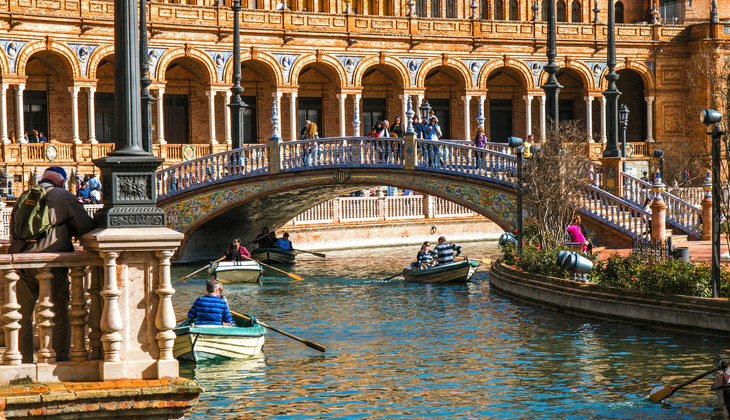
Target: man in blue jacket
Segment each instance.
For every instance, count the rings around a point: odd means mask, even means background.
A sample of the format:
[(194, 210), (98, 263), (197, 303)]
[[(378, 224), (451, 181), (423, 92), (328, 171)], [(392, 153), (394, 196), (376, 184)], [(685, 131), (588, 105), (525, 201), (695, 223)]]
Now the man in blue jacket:
[(233, 322), (232, 316), (229, 310), (228, 305), (225, 300), (219, 297), (219, 282), (215, 280), (211, 279), (206, 284), (207, 295), (199, 297), (194, 303), (188, 313), (188, 319), (194, 319), (197, 325), (222, 325), (231, 326)]

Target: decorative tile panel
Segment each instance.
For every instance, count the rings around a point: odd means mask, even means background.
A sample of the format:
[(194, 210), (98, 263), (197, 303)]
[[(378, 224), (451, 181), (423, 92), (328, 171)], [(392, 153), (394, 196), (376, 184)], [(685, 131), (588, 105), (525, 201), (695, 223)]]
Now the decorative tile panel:
[(359, 63), (363, 60), (364, 56), (337, 56), (338, 60), (343, 64), (345, 70), (348, 77), (348, 81), (349, 85), (353, 85), (353, 81), (354, 71), (357, 67)]
[(97, 45), (89, 45), (73, 44), (69, 44), (69, 47), (74, 51), (76, 56), (79, 61), (80, 65), (81, 73), (83, 77), (87, 77), (88, 71), (89, 59), (92, 54), (99, 46)]
[(220, 82), (224, 80), (224, 72), (226, 64), (232, 56), (232, 52), (220, 51), (206, 51), (210, 56), (212, 58), (216, 68), (217, 80)]
[(280, 66), (282, 70), (285, 82), (290, 84), (290, 72), (292, 67), (296, 61), (301, 55), (299, 54), (272, 54), (276, 59)]
[(17, 58), (19, 54), (22, 49), (27, 43), (27, 41), (5, 40), (0, 40), (0, 46), (8, 58), (11, 73), (17, 73)]

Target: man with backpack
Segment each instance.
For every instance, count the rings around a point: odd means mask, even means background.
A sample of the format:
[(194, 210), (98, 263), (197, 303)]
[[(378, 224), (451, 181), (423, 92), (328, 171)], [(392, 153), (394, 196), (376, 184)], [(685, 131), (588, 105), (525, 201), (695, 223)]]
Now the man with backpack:
[[(25, 191), (17, 201), (11, 213), (11, 226), (12, 238), (9, 253), (41, 253), (74, 252), (72, 237), (79, 237), (95, 228), (95, 222), (86, 212), (83, 206), (72, 193), (63, 188), (68, 176), (63, 168), (53, 165), (45, 171), (38, 186)], [(69, 361), (70, 336), (69, 320), (69, 287), (68, 268), (53, 268), (51, 299), (53, 303), (53, 347), (59, 361)], [(21, 316), (20, 341), (19, 345), (23, 363), (33, 363), (32, 315), (39, 294), (38, 269), (33, 269), (17, 270), (21, 280), (17, 283), (17, 293)]]

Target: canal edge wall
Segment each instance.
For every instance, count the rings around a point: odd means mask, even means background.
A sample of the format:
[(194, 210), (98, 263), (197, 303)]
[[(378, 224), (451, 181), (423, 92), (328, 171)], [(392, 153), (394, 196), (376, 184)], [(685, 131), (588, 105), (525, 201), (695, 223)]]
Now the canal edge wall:
[(607, 320), (619, 321), (696, 334), (707, 334), (717, 336), (726, 336), (730, 330), (730, 306), (725, 298), (715, 299), (628, 290), (522, 272), (508, 267), (500, 261), (492, 265), (489, 274), (490, 287), (498, 293), (522, 301), (546, 307), (563, 312)]
[(385, 221), (299, 225), (287, 225), (277, 230), (277, 235), (281, 236), (285, 232), (290, 233), (290, 238), (295, 248), (322, 251), (412, 245), (419, 245), (428, 240), (435, 242), (439, 236), (445, 236), (449, 242), (461, 242), (487, 240), (496, 240), (505, 232), (497, 224), (485, 218), (474, 216), (425, 220), (421, 219), (392, 221)]

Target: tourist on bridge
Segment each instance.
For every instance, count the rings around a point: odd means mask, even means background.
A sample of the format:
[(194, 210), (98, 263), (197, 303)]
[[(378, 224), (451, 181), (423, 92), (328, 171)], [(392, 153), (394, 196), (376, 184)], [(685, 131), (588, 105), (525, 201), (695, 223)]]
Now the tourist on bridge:
[(425, 241), (422, 245), (417, 255), (417, 264), (421, 270), (436, 266), (437, 262), (434, 258), (435, 256), (434, 252), (429, 249), (430, 245), (430, 241)]
[[(318, 147), (316, 142), (306, 144), (304, 154), (304, 166), (309, 166), (319, 159), (318, 152)], [(319, 139), (316, 123), (309, 122), (304, 131), (304, 136), (303, 134), (302, 139)]]
[(194, 320), (196, 325), (218, 325), (233, 326), (233, 320), (228, 305), (225, 300), (219, 297), (220, 291), (219, 287), (220, 285), (218, 281), (211, 279), (206, 284), (206, 290), (207, 294), (196, 299), (189, 311), (187, 315), (189, 319)]
[(461, 247), (451, 243), (447, 243), (445, 237), (442, 236), (438, 238), (438, 245), (434, 247), (433, 251), (436, 255), (438, 260), (438, 265), (443, 265), (453, 263), (454, 251), (456, 251), (456, 256), (460, 256), (462, 249)]
[(413, 131), (416, 138), (424, 139), (424, 125), (420, 122), (418, 117), (414, 116), (412, 120)]
[[(487, 142), (487, 138), (484, 132), (484, 128), (480, 126), (477, 129), (476, 134), (474, 140), (474, 146), (478, 148), (485, 148)], [(484, 163), (484, 156), (485, 156), (484, 152), (474, 152), (474, 156), (476, 163), (477, 169), (486, 169)]]
[(386, 128), (383, 121), (378, 120), (373, 128), (373, 131), (377, 132), (378, 138), (386, 138), (389, 136)]
[[(46, 208), (50, 225), (46, 233), (34, 238), (21, 238), (16, 235), (16, 228), (29, 226), (31, 214), (28, 210), (32, 206), (39, 212), (43, 210), (37, 206), (29, 205), (30, 190), (16, 202), (11, 214), (11, 224), (13, 235), (8, 253), (45, 253), (74, 252), (73, 237), (79, 238), (95, 228), (95, 223), (75, 196), (63, 188), (67, 178), (65, 170), (57, 166), (51, 166), (44, 173), (38, 185), (45, 190)], [(52, 345), (58, 361), (68, 361), (70, 348), (69, 287), (68, 268), (51, 268), (53, 276), (50, 293), (53, 304), (53, 318)], [(33, 327), (32, 323), (34, 308), (39, 295), (38, 269), (23, 269), (18, 271), (21, 280), (17, 282), (17, 295), (21, 317), (20, 323), (19, 346), (23, 363), (33, 363)]]
[(311, 121), (309, 120), (305, 120), (304, 125), (300, 131), (300, 139), (305, 139), (305, 134), (308, 127), (311, 123)]
[(269, 227), (264, 227), (261, 232), (259, 236), (257, 241), (253, 242), (257, 244), (258, 248), (270, 248), (273, 244), (270, 240), (269, 235), (270, 237), (270, 232), (268, 228)]
[(528, 135), (525, 143), (523, 146), (523, 158), (528, 159), (532, 157), (532, 148), (534, 144), (534, 139), (533, 135)]
[(397, 116), (394, 118), (394, 122), (392, 128), (390, 129), (391, 135), (392, 137), (394, 133), (398, 138), (403, 138), (404, 136), (405, 130), (401, 121), (401, 116)]
[(283, 235), (283, 237), (276, 240), (273, 245), (274, 248), (280, 248), (286, 250), (290, 250), (294, 247), (289, 239), (289, 234), (285, 232)]
[(90, 192), (89, 192), (87, 183), (82, 181), (76, 195), (79, 201), (83, 204), (91, 204), (92, 200), (90, 196)]
[(239, 261), (246, 260), (246, 258), (250, 259), (251, 256), (247, 249), (243, 246), (241, 246), (240, 239), (236, 237), (228, 248), (224, 253), (225, 261)]

